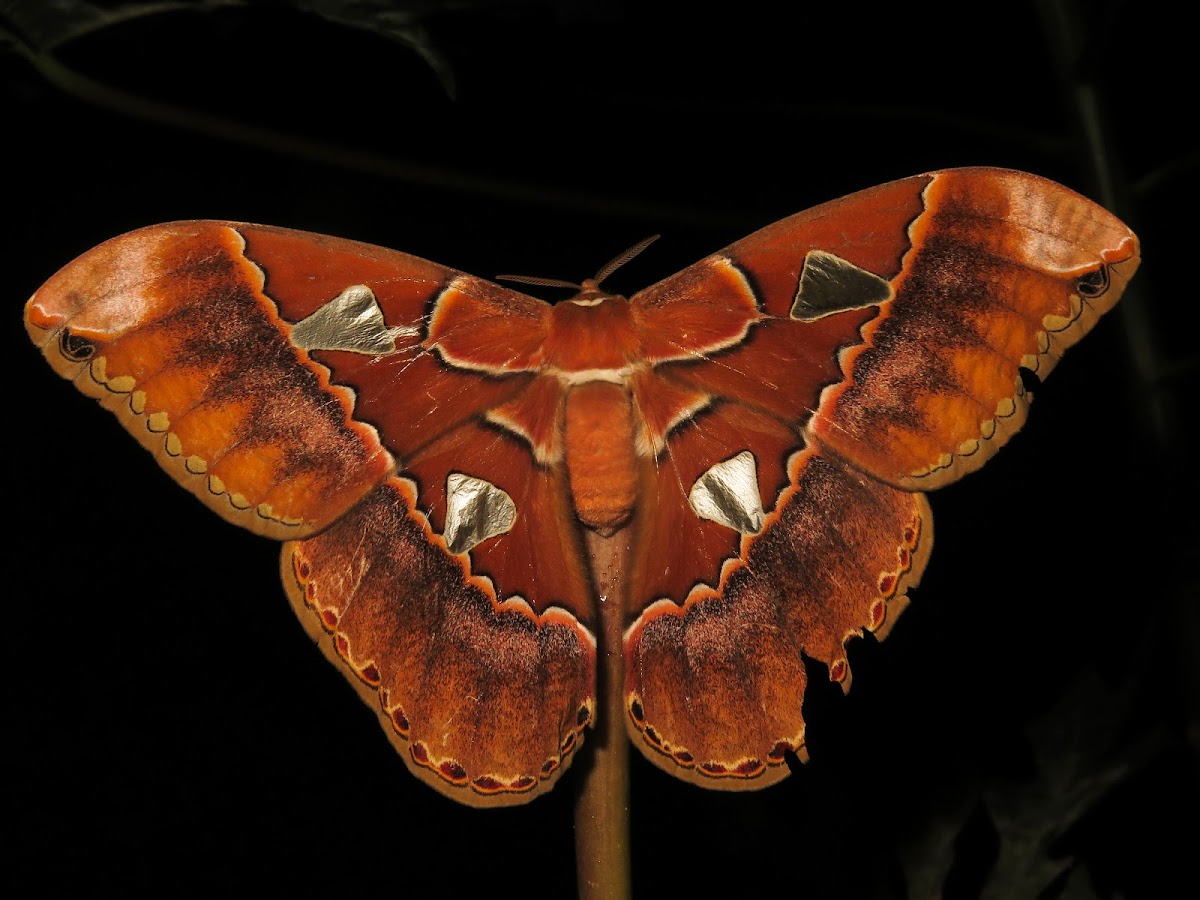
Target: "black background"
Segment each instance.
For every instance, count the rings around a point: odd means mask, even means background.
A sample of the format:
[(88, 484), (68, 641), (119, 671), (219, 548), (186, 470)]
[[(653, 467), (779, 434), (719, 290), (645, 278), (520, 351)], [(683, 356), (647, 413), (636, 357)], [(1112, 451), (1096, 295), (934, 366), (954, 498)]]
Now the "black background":
[[(1177, 129), (1195, 88), (1183, 79), (1183, 29), (1154, 4), (1099, 3), (1058, 31), (1059, 4), (979, 4), (965, 20), (904, 4), (882, 14), (856, 3), (782, 13), (754, 1), (706, 11), (597, 1), (586, 4), (501, 2), (411, 6), (455, 86), (453, 97), (421, 55), (365, 22), (357, 30), (284, 3), (143, 18), (95, 31), (57, 49), (54, 60), (90, 80), (83, 85), (11, 48), (0, 60), (6, 182), (4, 257), (9, 299), (9, 486), (15, 488), (8, 590), (9, 744), (19, 751), (4, 784), (19, 837), (6, 848), (12, 876), (36, 894), (105, 887), (194, 894), (258, 884), (284, 890), (440, 895), (506, 889), (530, 898), (574, 894), (570, 776), (548, 796), (518, 810), (476, 811), (452, 803), (411, 778), (354, 694), (303, 636), (278, 586), (276, 546), (221, 523), (174, 486), (101, 409), (55, 377), (20, 333), (19, 306), (57, 268), (106, 237), (161, 220), (208, 217), (266, 222), (388, 245), (487, 277), (503, 271), (578, 280), (643, 236), (665, 237), (606, 285), (629, 294), (769, 222), (819, 202), (898, 177), (954, 165), (996, 164), (1038, 172), (1110, 204), (1141, 234), (1146, 261), (1126, 299), (1039, 389), (1028, 427), (982, 472), (933, 496), (938, 546), (912, 606), (887, 642), (859, 641), (849, 651), (856, 682), (849, 698), (814, 676), (805, 705), (812, 762), (784, 784), (757, 794), (710, 793), (673, 780), (633, 754), (633, 848), (636, 895), (874, 897), (1164, 896), (1189, 870), (1198, 835), (1195, 486), (1180, 438), (1182, 377), (1196, 372), (1185, 343), (1195, 322), (1191, 240), (1196, 146)], [(1078, 109), (1098, 98), (1101, 162), (1088, 150)]]

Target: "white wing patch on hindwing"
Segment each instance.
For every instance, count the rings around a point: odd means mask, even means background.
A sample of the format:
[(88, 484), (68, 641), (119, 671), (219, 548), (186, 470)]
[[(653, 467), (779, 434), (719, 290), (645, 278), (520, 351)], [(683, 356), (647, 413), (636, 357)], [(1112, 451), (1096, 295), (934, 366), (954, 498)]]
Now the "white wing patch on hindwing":
[(694, 484), (689, 495), (689, 504), (698, 517), (711, 520), (747, 535), (757, 533), (762, 527), (764, 515), (758, 484), (756, 459), (747, 449), (729, 459), (711, 466)]
[(446, 483), (446, 510), (444, 538), (450, 551), (456, 554), (465, 553), (483, 541), (510, 530), (516, 519), (516, 507), (510, 496), (503, 490), (488, 481), (458, 473), (450, 473)]

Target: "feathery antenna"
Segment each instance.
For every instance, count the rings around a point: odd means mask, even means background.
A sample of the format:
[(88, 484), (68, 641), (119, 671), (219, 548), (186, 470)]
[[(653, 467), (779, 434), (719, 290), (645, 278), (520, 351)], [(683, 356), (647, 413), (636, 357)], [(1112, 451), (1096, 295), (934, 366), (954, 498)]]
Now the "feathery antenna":
[(595, 289), (614, 272), (632, 260), (661, 236), (656, 234), (646, 238), (621, 253), (602, 266), (594, 277), (584, 284), (579, 284), (569, 281), (543, 277), (508, 274), (496, 275), (495, 279), (537, 286), (571, 288), (582, 291), (589, 287)]

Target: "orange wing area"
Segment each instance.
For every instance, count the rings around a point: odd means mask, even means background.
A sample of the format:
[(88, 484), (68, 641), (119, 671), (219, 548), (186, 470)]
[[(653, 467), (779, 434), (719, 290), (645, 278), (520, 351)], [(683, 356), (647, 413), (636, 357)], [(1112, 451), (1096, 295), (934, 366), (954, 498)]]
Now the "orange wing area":
[(326, 527), (382, 480), (393, 465), (375, 430), (353, 418), (353, 394), (331, 381), (329, 371), (294, 346), (272, 300), (264, 294), (262, 273), (244, 254), (240, 232), (221, 222), (184, 222), (144, 229), (104, 243), (59, 272), (26, 304), (26, 328), (57, 371), (108, 407), (176, 480), (229, 521), (274, 538), (300, 537)]
[(550, 788), (565, 769), (593, 715), (595, 642), (571, 614), (557, 608), (538, 614), (520, 599), (499, 600), (489, 579), (471, 574), (464, 557), (451, 555), (423, 515), (415, 510), (416, 490), (411, 482), (393, 477), (322, 535), (283, 547), (283, 579), (294, 608), (327, 657), (344, 671), (380, 719), (384, 728), (413, 774), (450, 797), (475, 805), (502, 805), (525, 801)]
[(828, 663), (830, 678), (848, 689), (850, 676), (843, 645), (867, 628), (882, 636), (906, 603), (906, 590), (918, 582), (932, 542), (932, 520), (923, 495), (902, 492), (857, 474), (811, 451), (802, 451), (789, 464), (791, 483), (760, 534), (744, 540), (740, 556), (726, 565), (716, 587), (696, 587), (682, 605), (664, 599), (647, 608), (626, 632), (626, 700), (631, 734), (652, 762), (680, 777), (711, 787), (759, 788), (786, 777), (785, 752), (792, 751), (806, 758), (802, 701), (808, 676), (801, 653)]
[(903, 488), (922, 490), (938, 487), (982, 466), (1025, 422), (1030, 400), (1019, 377), (1021, 366), (1044, 378), (1067, 348), (1083, 337), (1120, 296), (1139, 263), (1137, 238), (1120, 221), (1097, 205), (1058, 185), (1024, 173), (989, 170), (957, 170), (936, 175), (923, 193), (925, 210), (908, 229), (912, 246), (894, 283), (895, 298), (864, 331), (864, 342), (842, 359), (846, 377), (826, 394), (808, 429), (815, 440), (860, 468)]
[[(1137, 240), (1117, 219), (1082, 197), (1043, 179), (1003, 170), (971, 169), (924, 175), (866, 191), (780, 221), (633, 298), (632, 304), (679, 311), (689, 305), (744, 309), (748, 291), (761, 314), (741, 341), (692, 361), (658, 365), (653, 376), (705, 400), (656, 441), (665, 448), (642, 484), (632, 589), (635, 608), (625, 638), (627, 727), (650, 761), (679, 776), (713, 788), (758, 788), (786, 776), (786, 752), (805, 756), (801, 706), (808, 673), (803, 656), (822, 662), (832, 680), (850, 688), (845, 643), (868, 629), (882, 638), (906, 604), (906, 591), (918, 583), (932, 546), (932, 518), (921, 493), (980, 466), (1023, 422), (1028, 400), (1021, 389), (1020, 366), (1041, 375), (1114, 304), (1137, 264)], [(688, 497), (700, 474), (746, 451), (753, 455), (765, 519), (751, 534), (696, 517)], [(733, 267), (745, 278), (695, 280), (693, 271)], [(678, 331), (654, 336), (652, 346), (684, 343)], [(778, 458), (788, 460), (780, 485)]]
[[(487, 414), (526, 392), (534, 377), (523, 369), (518, 350), (534, 353), (543, 341), (547, 304), (404, 254), (334, 238), (229, 222), (181, 222), (149, 228), (107, 242), (60, 271), (26, 305), (27, 330), (58, 372), (109, 407), (173, 477), (228, 520), (270, 537), (301, 539), (285, 547), (283, 577), (294, 607), (315, 640), (376, 711), (410, 767), (424, 780), (459, 801), (482, 806), (525, 802), (551, 785), (569, 762), (594, 709), (594, 640), (584, 625), (592, 609), (592, 590), (562, 466), (535, 466), (532, 447), (484, 421)], [(441, 360), (443, 342), (488, 370), (486, 375)], [(447, 484), (460, 480), (458, 512), (448, 517)], [(471, 491), (480, 484), (493, 492), (481, 504)]]

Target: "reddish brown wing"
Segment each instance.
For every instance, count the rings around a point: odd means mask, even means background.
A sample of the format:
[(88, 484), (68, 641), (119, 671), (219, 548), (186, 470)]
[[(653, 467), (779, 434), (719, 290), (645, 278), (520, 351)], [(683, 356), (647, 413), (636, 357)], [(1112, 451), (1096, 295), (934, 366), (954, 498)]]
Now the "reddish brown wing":
[(149, 228), (115, 239), (86, 254), (53, 277), (26, 305), (26, 327), (57, 371), (111, 409), (177, 480), (229, 521), (284, 540), (283, 575), (288, 594), (309, 631), (375, 710), (411, 770), (443, 792), (474, 805), (523, 802), (553, 784), (578, 744), (594, 706), (594, 639), (590, 633), (591, 589), (559, 464), (536, 465), (529, 444), (484, 422), (484, 413), (529, 389), (528, 357), (543, 341), (547, 305), (411, 256), (343, 240), (235, 223), (183, 222)]
[[(803, 696), (807, 674), (801, 652), (827, 666), (831, 680), (850, 686), (845, 644), (866, 629), (884, 636), (926, 566), (933, 526), (923, 491), (979, 467), (1023, 422), (1028, 403), (1018, 371), (1023, 366), (1041, 375), (1115, 303), (1138, 263), (1137, 240), (1125, 226), (1098, 206), (1050, 181), (1006, 170), (963, 169), (910, 178), (844, 198), (774, 224), (631, 299), (653, 339), (652, 364), (634, 395), (679, 398), (676, 418), (659, 415), (646, 420), (663, 450), (644, 461), (631, 596), (636, 605), (625, 637), (627, 723), (636, 744), (663, 769), (708, 786), (753, 789), (786, 776), (785, 751), (804, 753)], [(707, 309), (757, 309), (746, 332), (717, 353), (687, 355), (695, 332), (671, 324), (702, 316)]]

